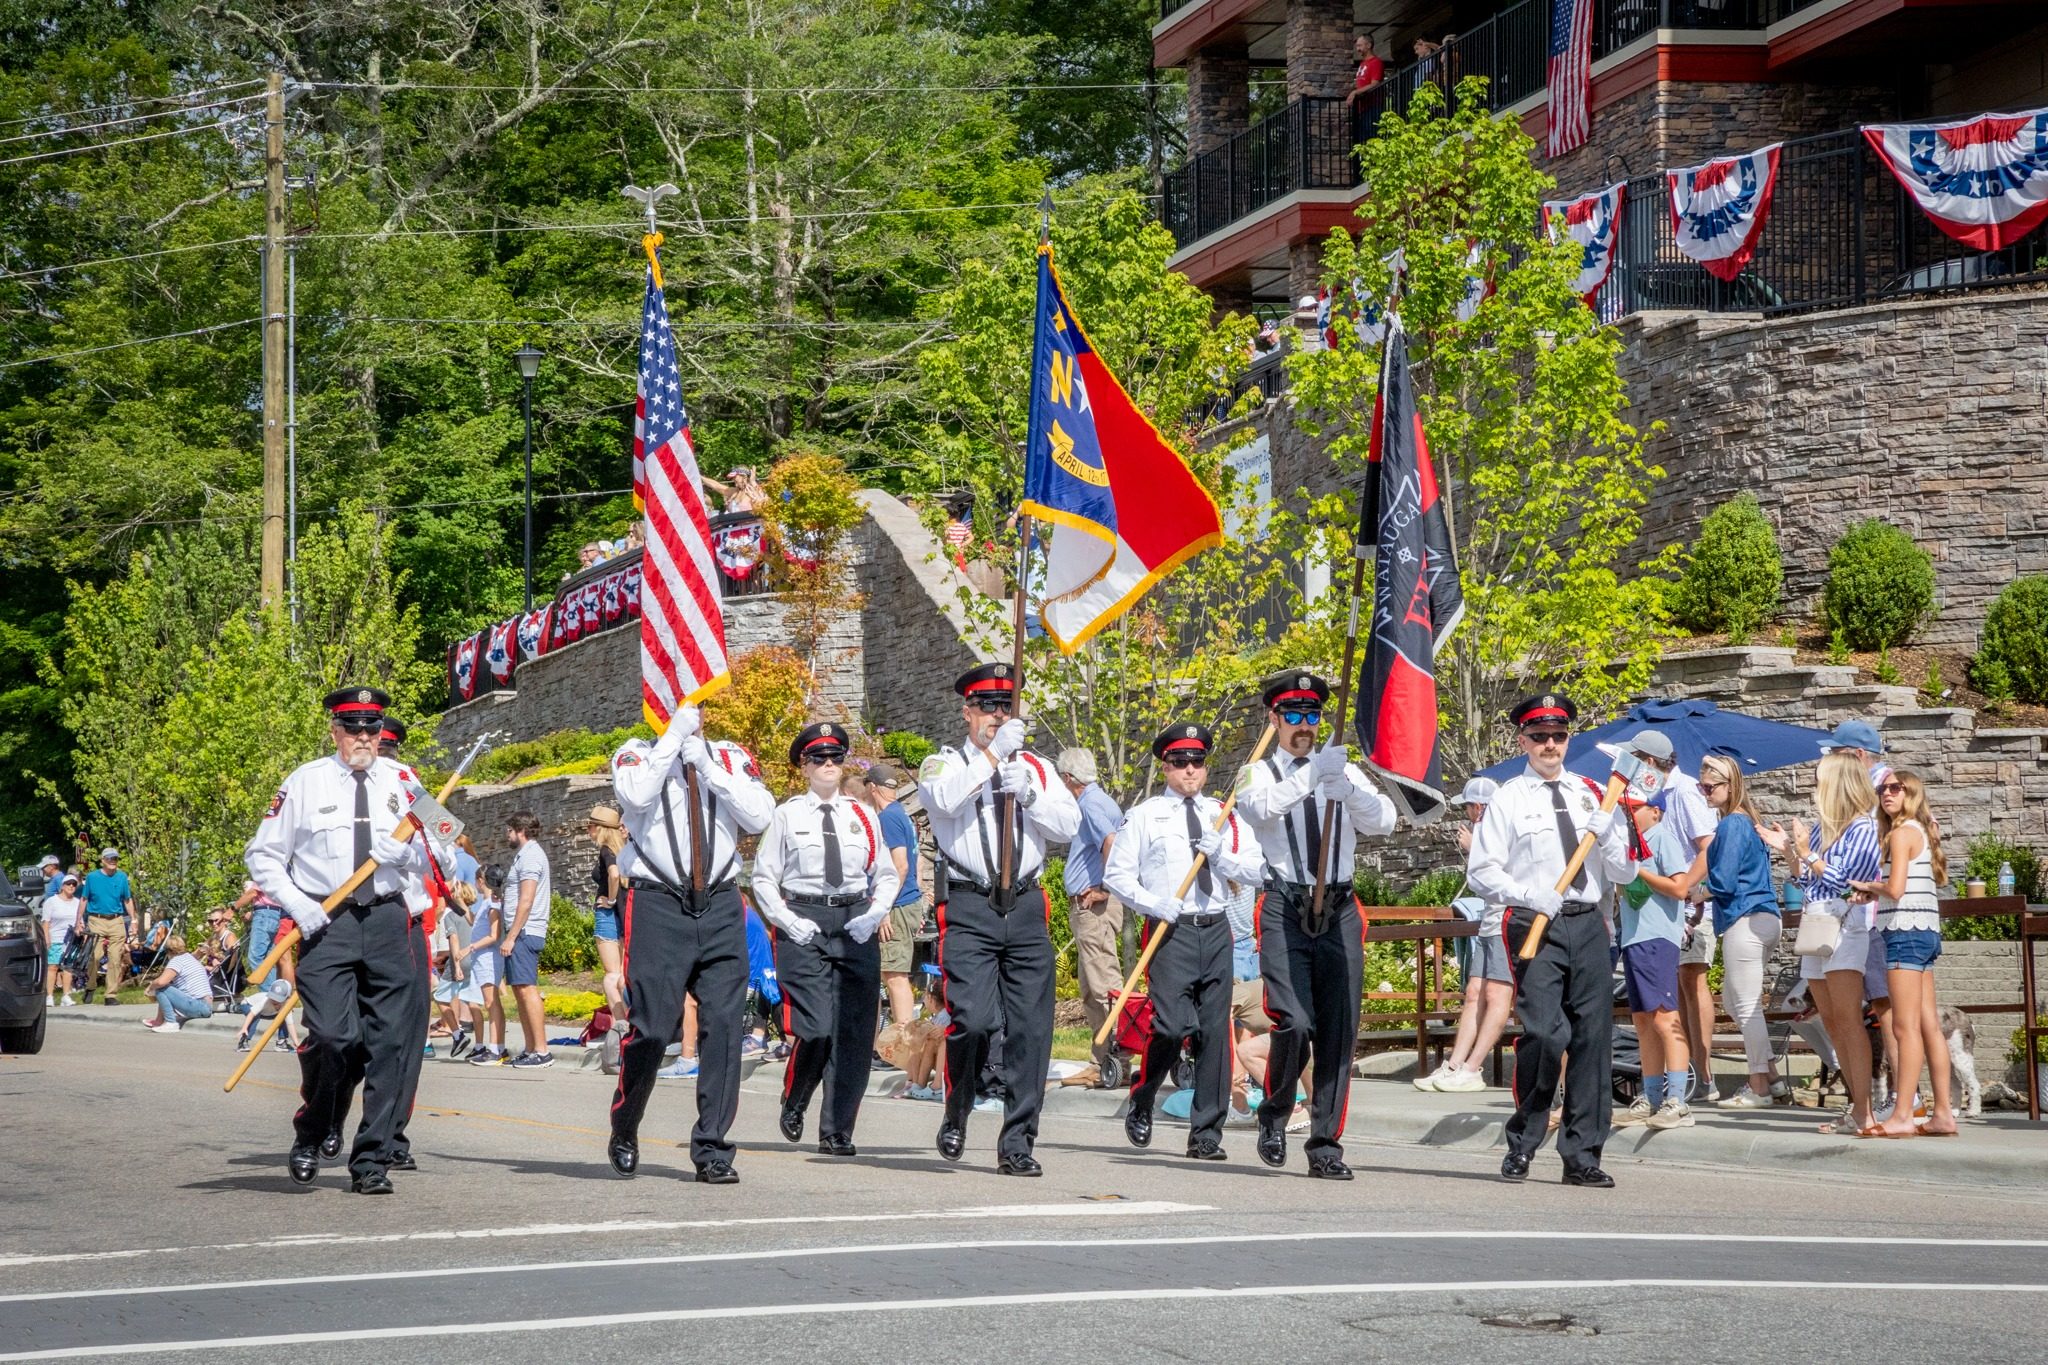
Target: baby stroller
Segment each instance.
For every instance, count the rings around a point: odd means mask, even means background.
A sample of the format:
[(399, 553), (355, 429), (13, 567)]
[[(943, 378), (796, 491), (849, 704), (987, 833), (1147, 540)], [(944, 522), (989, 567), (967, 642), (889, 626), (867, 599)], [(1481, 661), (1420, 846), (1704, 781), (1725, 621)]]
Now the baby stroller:
[[(1098, 1063), (1099, 1083), (1104, 1088), (1120, 1088), (1134, 1081), (1137, 1063), (1149, 1044), (1153, 1021), (1153, 1008), (1148, 994), (1135, 992), (1125, 997), (1111, 996), (1117, 1007), (1110, 1051)], [(1176, 1088), (1191, 1089), (1194, 1081), (1194, 1063), (1188, 1055), (1184, 1044), (1171, 1078)]]

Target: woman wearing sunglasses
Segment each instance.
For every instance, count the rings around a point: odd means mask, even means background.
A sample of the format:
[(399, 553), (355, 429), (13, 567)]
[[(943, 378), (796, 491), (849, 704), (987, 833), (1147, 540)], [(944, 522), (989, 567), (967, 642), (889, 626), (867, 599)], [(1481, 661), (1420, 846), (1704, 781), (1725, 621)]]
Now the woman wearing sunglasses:
[[(1882, 778), (1877, 788), (1879, 802), (1878, 829), (1888, 865), (1884, 879), (1855, 882), (1856, 891), (1878, 897), (1877, 927), (1881, 936), (1898, 1050), (1895, 1091), (1900, 1097), (1890, 1117), (1878, 1126), (1878, 1137), (1955, 1136), (1957, 1124), (1950, 1097), (1950, 1075), (1937, 1009), (1932, 967), (1941, 954), (1941, 930), (1937, 887), (1947, 878), (1947, 864), (1937, 824), (1929, 812), (1924, 784), (1916, 774), (1895, 770)], [(1924, 1062), (1931, 1062), (1932, 1102), (1925, 1126), (1915, 1127), (1910, 1094)]]
[(807, 788), (778, 806), (756, 852), (752, 882), (755, 903), (774, 930), (776, 970), (783, 994), (784, 1027), (791, 1039), (779, 1125), (788, 1142), (801, 1140), (807, 1107), (822, 1081), (825, 1095), (817, 1150), (825, 1156), (854, 1157), (853, 1131), (871, 1068), (880, 986), (880, 948), (873, 935), (891, 911), (901, 879), (884, 846), (877, 819), (840, 787), (851, 736), (842, 726), (828, 722), (805, 727), (790, 746), (789, 761), (800, 768)]

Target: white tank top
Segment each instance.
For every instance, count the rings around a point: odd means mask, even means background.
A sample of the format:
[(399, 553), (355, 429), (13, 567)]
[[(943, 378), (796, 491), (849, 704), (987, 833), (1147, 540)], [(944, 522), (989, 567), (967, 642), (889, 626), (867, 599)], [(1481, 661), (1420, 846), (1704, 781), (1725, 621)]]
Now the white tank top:
[(1877, 928), (1899, 931), (1939, 931), (1941, 927), (1938, 902), (1938, 890), (1934, 879), (1929, 842), (1924, 828), (1917, 821), (1907, 820), (1900, 827), (1918, 830), (1922, 837), (1922, 848), (1908, 864), (1904, 894), (1895, 902), (1888, 897), (1880, 897)]

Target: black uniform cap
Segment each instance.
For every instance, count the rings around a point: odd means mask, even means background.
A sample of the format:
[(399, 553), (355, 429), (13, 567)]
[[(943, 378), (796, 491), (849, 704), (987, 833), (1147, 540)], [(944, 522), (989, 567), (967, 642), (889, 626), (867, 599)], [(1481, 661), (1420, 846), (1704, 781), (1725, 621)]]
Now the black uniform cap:
[(1557, 692), (1546, 692), (1533, 695), (1518, 702), (1508, 711), (1509, 719), (1517, 728), (1526, 728), (1536, 724), (1568, 725), (1576, 719), (1576, 707), (1569, 697)]
[(380, 737), (380, 742), (389, 744), (395, 747), (405, 742), (410, 728), (401, 720), (387, 714), (383, 719)]
[(804, 728), (792, 743), (788, 754), (791, 764), (801, 764), (806, 755), (821, 756), (829, 755), (842, 758), (850, 748), (850, 735), (844, 727), (830, 722), (822, 722)]
[(1261, 696), (1265, 706), (1274, 707), (1284, 701), (1303, 701), (1313, 698), (1318, 704), (1327, 702), (1331, 690), (1328, 682), (1319, 676), (1306, 670), (1290, 669), (1269, 677), (1261, 686)]
[(388, 694), (374, 687), (350, 686), (331, 691), (323, 700), (323, 705), (331, 714), (335, 721), (350, 729), (361, 730), (380, 730), (384, 723), (384, 712), (390, 701)]
[(960, 675), (954, 685), (956, 692), (963, 697), (989, 695), (1013, 695), (1017, 689), (1011, 664), (998, 662), (980, 665)]
[(1201, 725), (1189, 723), (1177, 723), (1168, 726), (1158, 734), (1152, 742), (1151, 751), (1155, 758), (1164, 759), (1171, 753), (1193, 754), (1205, 759), (1213, 747), (1211, 731)]

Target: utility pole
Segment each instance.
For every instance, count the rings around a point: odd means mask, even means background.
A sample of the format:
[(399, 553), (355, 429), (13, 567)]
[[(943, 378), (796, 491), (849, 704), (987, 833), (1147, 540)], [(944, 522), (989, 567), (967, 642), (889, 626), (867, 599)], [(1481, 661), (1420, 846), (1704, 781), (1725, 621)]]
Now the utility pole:
[(266, 143), (265, 226), (262, 268), (263, 332), (262, 408), (263, 412), (263, 463), (260, 590), (263, 607), (276, 610), (285, 603), (286, 461), (286, 369), (287, 329), (284, 305), (286, 201), (284, 167), (284, 96), (282, 72), (272, 72), (268, 78), (265, 120)]

